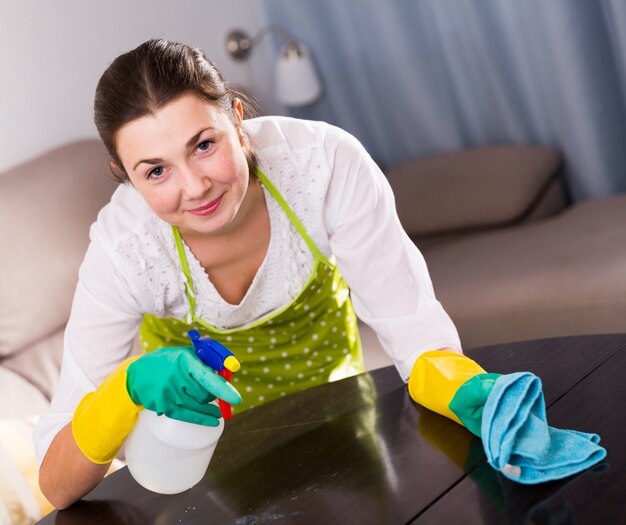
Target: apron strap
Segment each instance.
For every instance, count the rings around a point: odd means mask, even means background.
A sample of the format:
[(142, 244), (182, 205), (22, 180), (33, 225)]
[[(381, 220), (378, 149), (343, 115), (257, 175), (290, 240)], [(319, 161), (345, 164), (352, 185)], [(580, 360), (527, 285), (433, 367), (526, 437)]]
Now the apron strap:
[(195, 295), (193, 289), (190, 271), (182, 240), (181, 234), (176, 226), (172, 225), (172, 229), (176, 247), (183, 273), (185, 277), (185, 290), (189, 302), (191, 315), (195, 320)]
[[(289, 205), (271, 182), (257, 166), (256, 174), (263, 184), (278, 203), (286, 214), (313, 254), (316, 259), (321, 261), (331, 268), (335, 265), (319, 250), (298, 218)], [(196, 319), (195, 308), (196, 301), (189, 267), (181, 235), (177, 227), (172, 224), (172, 230), (178, 255), (185, 278), (185, 290), (189, 302), (191, 315), (194, 320)]]
[(289, 205), (264, 173), (257, 167), (256, 170), (256, 175), (274, 198), (279, 204), (303, 239), (317, 260), (321, 260), (328, 265), (332, 266), (331, 262), (328, 259), (317, 247), (300, 221)]

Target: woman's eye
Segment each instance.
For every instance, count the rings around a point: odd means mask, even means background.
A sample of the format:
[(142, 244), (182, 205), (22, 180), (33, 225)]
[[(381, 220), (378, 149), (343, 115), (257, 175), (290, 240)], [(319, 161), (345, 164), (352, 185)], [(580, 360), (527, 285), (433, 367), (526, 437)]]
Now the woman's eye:
[(209, 150), (213, 141), (211, 140), (207, 140), (198, 144), (197, 149), (204, 152)]
[(149, 171), (147, 175), (147, 178), (157, 178), (163, 175), (164, 170), (163, 167), (159, 166)]

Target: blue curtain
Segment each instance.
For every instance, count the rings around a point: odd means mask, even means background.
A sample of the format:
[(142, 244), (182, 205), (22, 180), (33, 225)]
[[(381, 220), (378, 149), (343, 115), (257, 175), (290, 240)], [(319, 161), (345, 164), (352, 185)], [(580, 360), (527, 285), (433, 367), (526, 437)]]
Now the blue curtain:
[(566, 157), (566, 183), (575, 201), (626, 191), (626, 1), (618, 0), (264, 0), (268, 21), (284, 28), (310, 47), (325, 83), (325, 95), (310, 107), (290, 109), (291, 115), (333, 123), (356, 135), (379, 163), (390, 167), (417, 157), (466, 147), (511, 143), (539, 144), (559, 147)]

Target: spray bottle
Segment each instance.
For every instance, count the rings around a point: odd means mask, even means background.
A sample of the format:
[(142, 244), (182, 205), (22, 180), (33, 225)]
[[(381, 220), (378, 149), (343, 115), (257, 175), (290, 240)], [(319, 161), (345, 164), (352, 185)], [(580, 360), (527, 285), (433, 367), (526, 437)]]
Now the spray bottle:
[[(164, 415), (158, 416), (155, 412), (144, 409), (140, 413), (137, 423), (127, 439), (125, 453), (129, 471), (137, 482), (151, 491), (163, 494), (173, 494), (185, 491), (200, 481), (205, 474), (218, 441), (224, 429), (224, 422), (220, 419), (218, 427), (210, 427), (168, 418)], [(241, 366), (231, 351), (215, 340), (203, 337), (195, 329), (188, 332), (197, 356), (220, 375), (228, 380)], [(219, 398), (219, 404), (224, 419), (229, 419), (232, 415), (232, 407)]]

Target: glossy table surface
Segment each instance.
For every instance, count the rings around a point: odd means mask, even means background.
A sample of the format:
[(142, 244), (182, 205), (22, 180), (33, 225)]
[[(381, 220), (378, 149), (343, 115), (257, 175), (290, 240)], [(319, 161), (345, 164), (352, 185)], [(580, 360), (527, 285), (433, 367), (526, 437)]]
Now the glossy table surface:
[(173, 524), (208, 523), (248, 525), (267, 523), (321, 524), (494, 523), (626, 523), (626, 381), (626, 334), (562, 338), (497, 345), (466, 352), (490, 372), (532, 371), (543, 380), (549, 425), (598, 433), (608, 453), (606, 460), (592, 469), (566, 479), (528, 487), (506, 480), (486, 463), (481, 441), (462, 427), (413, 403), (395, 369), (390, 367), (314, 388), (239, 414), (229, 421), (204, 479), (188, 492), (167, 496), (151, 493), (137, 484), (125, 468), (108, 477), (84, 499), (68, 509), (48, 515), (39, 523), (82, 524)]

